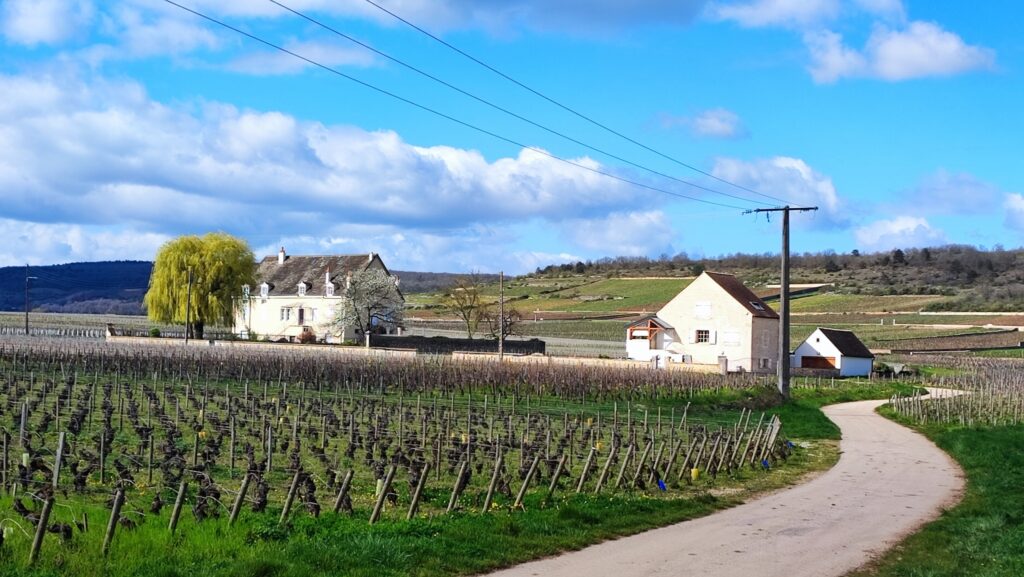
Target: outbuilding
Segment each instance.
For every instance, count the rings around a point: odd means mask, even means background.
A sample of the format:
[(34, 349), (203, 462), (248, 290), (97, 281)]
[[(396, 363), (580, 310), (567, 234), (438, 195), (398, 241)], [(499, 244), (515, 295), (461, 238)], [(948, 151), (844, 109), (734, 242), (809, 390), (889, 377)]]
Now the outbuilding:
[(797, 347), (792, 356), (792, 367), (797, 368), (831, 370), (838, 371), (838, 376), (869, 376), (873, 367), (874, 356), (858, 337), (851, 331), (826, 328), (818, 328)]

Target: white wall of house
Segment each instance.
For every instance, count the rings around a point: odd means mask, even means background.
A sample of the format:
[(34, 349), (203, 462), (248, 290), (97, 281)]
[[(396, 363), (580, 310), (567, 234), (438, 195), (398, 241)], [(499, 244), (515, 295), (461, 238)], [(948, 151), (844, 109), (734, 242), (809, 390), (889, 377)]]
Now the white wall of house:
[(627, 357), (634, 360), (649, 361), (656, 358), (671, 360), (675, 362), (682, 362), (682, 357), (680, 353), (669, 350), (671, 345), (677, 341), (675, 332), (670, 330), (661, 330), (654, 332), (654, 339), (640, 338), (648, 336), (645, 331), (638, 331), (634, 330), (631, 334), (628, 330), (626, 343)]
[(807, 357), (819, 357), (830, 360), (838, 371), (840, 376), (868, 376), (873, 368), (873, 359), (844, 356), (840, 351), (818, 328), (802, 343), (797, 347), (792, 356), (792, 366), (796, 368), (819, 368), (804, 360)]
[[(720, 356), (728, 358), (728, 371), (739, 371), (771, 372), (775, 370), (778, 353), (778, 319), (756, 317), (710, 277), (703, 275), (696, 279), (658, 312), (657, 317), (674, 328), (675, 344), (667, 343), (662, 351), (648, 351), (646, 359), (654, 355), (671, 353), (695, 364), (718, 365)], [(647, 360), (643, 357), (629, 354), (630, 358)], [(630, 346), (627, 342), (627, 353)]]
[(297, 338), (307, 326), (319, 338), (326, 338), (328, 342), (342, 342), (346, 340), (356, 340), (357, 336), (353, 327), (346, 327), (342, 330), (334, 329), (331, 325), (334, 319), (336, 307), (340, 305), (343, 299), (339, 296), (332, 297), (307, 295), (303, 297), (296, 295), (269, 296), (265, 299), (260, 297), (257, 288), (236, 313), (236, 332), (245, 338), (254, 333), (259, 339), (277, 340), (281, 338)]

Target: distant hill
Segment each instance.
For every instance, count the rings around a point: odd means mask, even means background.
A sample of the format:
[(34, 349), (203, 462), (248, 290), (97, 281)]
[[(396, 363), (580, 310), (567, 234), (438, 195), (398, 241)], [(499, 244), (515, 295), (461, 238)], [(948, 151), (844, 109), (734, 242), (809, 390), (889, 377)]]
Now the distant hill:
[[(153, 263), (146, 261), (105, 261), (29, 267), (28, 274), (36, 278), (30, 281), (31, 309), (46, 312), (144, 315), (143, 298), (147, 289)], [(26, 267), (0, 267), (0, 311), (24, 311)], [(401, 290), (407, 294), (436, 291), (451, 285), (461, 275), (448, 273), (393, 271), (401, 280)], [(479, 275), (484, 282), (497, 281), (497, 275)]]
[[(28, 274), (35, 278), (30, 281), (30, 296), (32, 309), (48, 312), (119, 314), (143, 314), (142, 300), (148, 286), (152, 263), (143, 261), (105, 261), (32, 267), (28, 268)], [(2, 267), (0, 271), (0, 310), (7, 311), (24, 310), (26, 267)]]
[[(869, 254), (854, 251), (844, 254), (829, 251), (793, 254), (791, 258), (791, 282), (796, 283), (831, 283), (839, 293), (879, 295), (944, 295), (954, 297), (927, 307), (931, 310), (969, 310), (1014, 311), (1024, 310), (1024, 249), (1005, 250), (999, 247), (992, 250), (964, 245), (950, 245), (940, 247), (899, 249)], [(639, 257), (619, 257), (549, 266), (537, 269), (530, 277), (537, 278), (603, 277), (607, 278), (692, 276), (708, 270), (735, 274), (752, 286), (760, 287), (779, 282), (779, 258), (777, 254), (736, 254), (713, 258), (694, 258), (682, 254), (654, 259)]]

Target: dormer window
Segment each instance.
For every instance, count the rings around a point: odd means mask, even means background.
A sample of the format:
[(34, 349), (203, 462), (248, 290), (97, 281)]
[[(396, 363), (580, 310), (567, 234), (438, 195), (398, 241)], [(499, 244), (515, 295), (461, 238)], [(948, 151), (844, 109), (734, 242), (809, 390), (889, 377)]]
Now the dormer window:
[(765, 311), (765, 308), (761, 303), (752, 301), (750, 303), (753, 308), (758, 311), (763, 312)]
[(331, 297), (335, 296), (335, 287), (333, 283), (327, 283), (325, 287), (325, 294), (327, 297)]
[(250, 294), (250, 285), (246, 284), (242, 286), (242, 293), (244, 298), (249, 298)]
[(264, 299), (268, 298), (269, 294), (270, 287), (268, 283), (265, 282), (260, 285), (260, 298)]
[(297, 289), (298, 296), (303, 297), (306, 295), (307, 283), (301, 281), (298, 285), (298, 291)]

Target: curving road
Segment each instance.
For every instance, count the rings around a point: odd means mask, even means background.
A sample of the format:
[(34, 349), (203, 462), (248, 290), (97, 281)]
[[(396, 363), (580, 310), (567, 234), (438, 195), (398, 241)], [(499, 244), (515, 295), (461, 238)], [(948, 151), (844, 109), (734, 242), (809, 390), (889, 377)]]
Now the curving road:
[(756, 575), (760, 577), (838, 577), (860, 567), (959, 500), (964, 485), (962, 472), (953, 460), (923, 436), (878, 415), (873, 411), (886, 401), (866, 401), (829, 406), (823, 410), (842, 429), (841, 456), (834, 468), (809, 482), (712, 515), (593, 546), (556, 557), (530, 562), (491, 574), (495, 577), (572, 576), (603, 577)]

